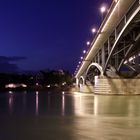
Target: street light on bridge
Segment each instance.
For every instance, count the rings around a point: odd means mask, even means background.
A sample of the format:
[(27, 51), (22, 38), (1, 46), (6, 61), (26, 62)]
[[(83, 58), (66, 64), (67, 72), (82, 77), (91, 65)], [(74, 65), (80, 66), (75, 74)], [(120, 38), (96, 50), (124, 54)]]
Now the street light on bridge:
[(102, 15), (102, 19), (103, 21), (104, 14), (107, 10), (107, 6), (103, 5), (100, 7), (100, 11)]
[(87, 44), (88, 47), (90, 45), (90, 41), (87, 41), (86, 45)]
[(83, 50), (83, 54), (87, 53), (86, 52), (86, 50)]
[(92, 28), (91, 32), (92, 30), (92, 33), (96, 33), (96, 28)]

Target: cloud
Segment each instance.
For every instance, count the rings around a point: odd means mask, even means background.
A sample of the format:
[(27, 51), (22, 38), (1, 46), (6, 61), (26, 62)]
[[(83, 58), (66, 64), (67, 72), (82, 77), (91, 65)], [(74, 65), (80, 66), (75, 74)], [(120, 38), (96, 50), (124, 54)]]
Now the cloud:
[(26, 59), (25, 57), (21, 57), (13, 56), (12, 57), (0, 56), (0, 63), (7, 62), (18, 61)]
[(9, 73), (18, 72), (19, 70), (18, 65), (17, 67), (17, 63), (16, 65), (15, 62), (27, 59), (24, 57), (20, 57), (14, 56), (12, 57), (0, 56), (0, 73)]

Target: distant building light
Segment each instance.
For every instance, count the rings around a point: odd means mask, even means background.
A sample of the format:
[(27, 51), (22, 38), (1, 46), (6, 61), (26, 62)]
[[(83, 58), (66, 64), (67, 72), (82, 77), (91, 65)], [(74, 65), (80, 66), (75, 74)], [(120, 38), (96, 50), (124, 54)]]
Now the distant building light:
[(23, 87), (27, 87), (27, 85), (23, 84), (20, 85)]
[(16, 88), (16, 85), (14, 84), (9, 84), (4, 87), (6, 88)]
[(40, 84), (36, 83), (36, 87), (37, 86)]
[(11, 88), (24, 87), (24, 88), (28, 86), (24, 84), (17, 84), (11, 83), (6, 85), (5, 84), (5, 88)]
[(13, 92), (11, 91), (9, 91), (9, 94), (13, 94)]
[(66, 82), (63, 82), (62, 84), (63, 86), (66, 85)]
[(45, 86), (49, 88), (50, 88), (50, 85)]

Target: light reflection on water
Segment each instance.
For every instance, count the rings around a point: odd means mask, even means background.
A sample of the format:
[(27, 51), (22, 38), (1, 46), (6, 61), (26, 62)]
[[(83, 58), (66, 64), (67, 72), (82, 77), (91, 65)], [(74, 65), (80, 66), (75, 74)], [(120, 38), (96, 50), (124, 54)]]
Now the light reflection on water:
[(61, 140), (65, 139), (70, 140), (126, 140), (139, 140), (140, 138), (140, 96), (101, 96), (91, 94), (73, 93), (45, 93), (41, 92), (21, 93), (12, 92), (0, 94), (0, 135), (1, 139), (6, 140), (10, 139), (13, 140), (17, 139), (24, 140), (40, 139), (45, 140), (47, 139), (52, 140)]
[(36, 91), (36, 110), (35, 108), (36, 112), (36, 114), (37, 116), (39, 112), (38, 109), (38, 103), (39, 105), (38, 101), (39, 103), (38, 98), (38, 91)]

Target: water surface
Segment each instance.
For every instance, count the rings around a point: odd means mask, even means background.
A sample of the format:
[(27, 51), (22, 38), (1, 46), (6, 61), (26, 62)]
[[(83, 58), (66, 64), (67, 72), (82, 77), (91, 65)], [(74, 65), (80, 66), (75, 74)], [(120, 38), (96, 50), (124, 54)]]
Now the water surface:
[(5, 93), (0, 93), (0, 139), (5, 140), (68, 140), (140, 140), (140, 96), (99, 96), (91, 94), (75, 93), (63, 93), (28, 92), (9, 92)]

